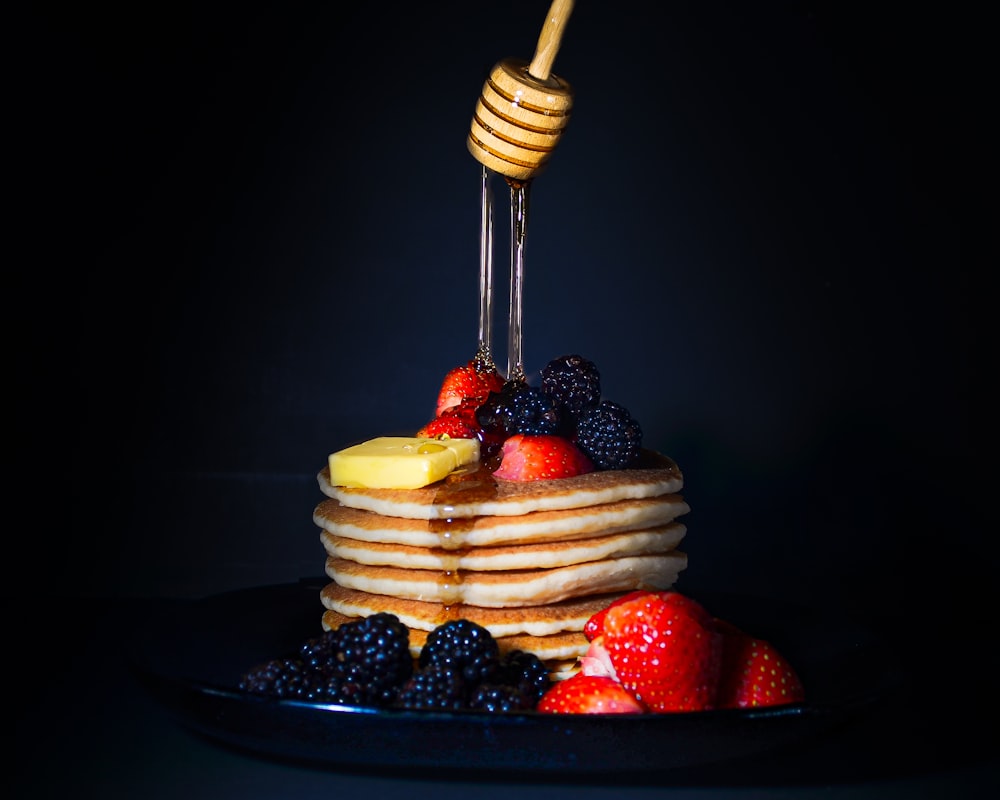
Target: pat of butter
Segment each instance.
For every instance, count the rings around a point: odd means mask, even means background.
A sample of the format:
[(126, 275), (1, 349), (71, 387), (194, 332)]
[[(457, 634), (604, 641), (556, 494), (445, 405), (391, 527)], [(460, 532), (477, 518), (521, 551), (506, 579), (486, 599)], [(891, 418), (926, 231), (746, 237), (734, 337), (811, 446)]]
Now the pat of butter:
[(331, 484), (352, 488), (386, 488), (409, 489), (422, 487), (442, 479), (459, 467), (476, 462), (480, 452), (478, 439), (440, 439), (390, 436), (376, 438), (330, 454), (328, 458)]

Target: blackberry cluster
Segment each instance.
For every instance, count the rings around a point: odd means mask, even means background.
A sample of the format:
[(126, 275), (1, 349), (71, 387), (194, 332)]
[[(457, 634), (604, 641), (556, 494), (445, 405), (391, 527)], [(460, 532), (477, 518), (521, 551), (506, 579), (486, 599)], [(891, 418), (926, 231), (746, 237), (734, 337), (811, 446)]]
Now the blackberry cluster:
[(625, 407), (606, 399), (593, 408), (583, 411), (577, 420), (575, 440), (578, 446), (591, 460), (598, 470), (625, 469), (637, 460), (642, 446), (642, 431), (639, 424)]
[(252, 668), (241, 677), (239, 689), (253, 694), (314, 702), (344, 704), (371, 707), (388, 707), (395, 699), (398, 686), (413, 674), (413, 661), (409, 651), (409, 631), (394, 615), (382, 613), (348, 623), (302, 643), (295, 657), (285, 657), (271, 660)]
[(433, 629), (414, 664), (409, 648), (409, 632), (394, 615), (382, 613), (341, 625), (301, 644), (295, 656), (276, 658), (252, 668), (240, 678), (239, 689), (252, 694), (293, 700), (385, 708), (436, 710), (477, 710), (497, 713), (532, 710), (552, 683), (547, 668), (533, 653), (514, 651), (501, 656), (496, 641), (488, 630), (466, 619), (453, 620)]
[(432, 631), (420, 653), (418, 669), (399, 693), (397, 707), (413, 709), (469, 709), (499, 713), (532, 710), (551, 684), (548, 668), (532, 653), (514, 650), (501, 657), (496, 641), (488, 630), (470, 621), (462, 619), (447, 622)]
[(318, 675), (307, 668), (301, 660), (292, 658), (277, 658), (265, 662), (253, 668), (242, 676), (239, 685), (240, 690), (254, 694), (293, 699), (303, 698), (310, 690), (311, 686), (319, 684)]
[(518, 434), (539, 435), (561, 435), (566, 431), (561, 404), (553, 397), (523, 381), (507, 381), (500, 392), (492, 392), (486, 402), (476, 410), (477, 422), (484, 432), (499, 435), (505, 438)]
[(476, 420), (485, 434), (501, 441), (518, 433), (559, 435), (571, 439), (591, 460), (597, 470), (623, 469), (634, 465), (642, 448), (642, 428), (625, 407), (602, 398), (600, 371), (593, 362), (578, 354), (568, 354), (552, 360), (541, 370), (541, 387), (531, 387), (524, 381), (507, 381), (499, 392), (491, 393), (487, 401), (476, 410)]

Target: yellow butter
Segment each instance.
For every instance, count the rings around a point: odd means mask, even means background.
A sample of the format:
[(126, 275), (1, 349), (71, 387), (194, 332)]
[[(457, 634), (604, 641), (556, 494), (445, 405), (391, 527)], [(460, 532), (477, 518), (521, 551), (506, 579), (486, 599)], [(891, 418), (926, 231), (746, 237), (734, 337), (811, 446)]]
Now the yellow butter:
[(375, 438), (330, 454), (328, 458), (331, 484), (354, 488), (386, 488), (409, 489), (422, 487), (442, 479), (459, 467), (476, 462), (479, 457), (479, 441), (475, 439), (435, 439), (415, 437), (390, 437)]

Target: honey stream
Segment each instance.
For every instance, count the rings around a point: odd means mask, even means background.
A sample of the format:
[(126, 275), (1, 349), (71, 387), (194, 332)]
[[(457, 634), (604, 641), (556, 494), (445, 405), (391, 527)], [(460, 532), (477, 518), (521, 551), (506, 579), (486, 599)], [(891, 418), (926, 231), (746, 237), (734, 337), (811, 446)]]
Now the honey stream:
[[(491, 472), (497, 464), (481, 463), (476, 470), (453, 473), (442, 482), (434, 497), (434, 518), (428, 521), (428, 529), (439, 537), (439, 545), (435, 552), (441, 559), (442, 567), (438, 582), (442, 599), (439, 623), (461, 617), (463, 600), (461, 565), (462, 554), (468, 550), (465, 534), (474, 528), (477, 517), (460, 517), (453, 513), (455, 506), (488, 501), (497, 497), (497, 483)], [(529, 181), (517, 181), (504, 177), (510, 191), (510, 284), (507, 347), (508, 365), (507, 380), (526, 381), (522, 354), (523, 321), (522, 314), (525, 247), (528, 217)], [(480, 199), (480, 260), (479, 283), (480, 296), (478, 341), (475, 362), (478, 369), (495, 370), (492, 342), (494, 287), (494, 195), (490, 184), (497, 174), (483, 164), (481, 172)]]

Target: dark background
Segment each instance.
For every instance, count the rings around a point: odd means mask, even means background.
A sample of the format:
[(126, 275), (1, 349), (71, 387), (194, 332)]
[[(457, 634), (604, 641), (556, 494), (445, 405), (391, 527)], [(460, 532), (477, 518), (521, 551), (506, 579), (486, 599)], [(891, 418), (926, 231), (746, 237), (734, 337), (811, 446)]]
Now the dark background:
[[(36, 3), (6, 12), (6, 271), (7, 529), (2, 591), (17, 744), (3, 771), (39, 797), (46, 786), (104, 796), (283, 796), (468, 794), (468, 786), (312, 772), (224, 751), (176, 729), (128, 677), (118, 649), (147, 629), (149, 610), (186, 599), (322, 576), (324, 556), (311, 510), (322, 499), (315, 478), (330, 451), (376, 435), (412, 432), (429, 418), (443, 374), (474, 354), (477, 336), (479, 167), (464, 145), (476, 99), (491, 66), (505, 56), (531, 60), (548, 2), (490, 3)], [(532, 376), (554, 356), (577, 351), (599, 364), (607, 397), (626, 404), (643, 425), (647, 444), (674, 457), (686, 474), (688, 566), (677, 588), (763, 597), (849, 617), (885, 639), (900, 689), (857, 725), (773, 759), (708, 767), (632, 793), (679, 792), (797, 796), (969, 796), (981, 776), (996, 787), (995, 594), (997, 539), (993, 406), (992, 268), (978, 248), (992, 211), (984, 119), (996, 87), (984, 88), (987, 21), (972, 4), (785, 2), (602, 2), (578, 1), (553, 69), (575, 87), (574, 115), (548, 169), (533, 183), (526, 257), (525, 364)], [(503, 297), (498, 298), (498, 355), (504, 364)]]
[[(429, 417), (443, 373), (474, 355), (477, 331), (479, 166), (464, 145), (475, 102), (490, 66), (508, 55), (530, 60), (549, 4), (532, 2), (335, 5), (322, 3), (233, 8), (218, 4), (38, 5), (22, 30), (23, 114), (18, 117), (19, 231), (31, 237), (7, 300), (18, 402), (14, 438), (29, 442), (23, 497), (40, 495), (23, 524), (31, 531), (22, 577), (63, 576), (77, 594), (198, 596), (322, 573), (323, 553), (310, 513), (320, 496), (314, 477), (330, 452), (362, 438), (414, 430)], [(601, 367), (605, 395), (627, 405), (643, 425), (647, 445), (674, 456), (686, 474), (689, 567), (681, 585), (769, 595), (840, 608), (880, 626), (920, 633), (928, 619), (971, 631), (985, 619), (996, 530), (979, 500), (992, 483), (980, 464), (984, 427), (975, 402), (990, 366), (977, 309), (986, 289), (972, 266), (966, 179), (979, 168), (970, 136), (978, 121), (966, 79), (978, 54), (966, 38), (983, 24), (972, 15), (823, 2), (598, 3), (578, 2), (553, 69), (576, 89), (573, 118), (547, 171), (533, 183), (526, 255), (524, 362), (530, 374), (563, 352), (583, 353)], [(497, 354), (504, 365), (503, 296), (499, 298)], [(507, 218), (499, 213), (496, 238), (506, 247)]]

